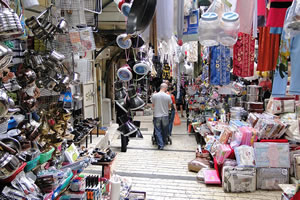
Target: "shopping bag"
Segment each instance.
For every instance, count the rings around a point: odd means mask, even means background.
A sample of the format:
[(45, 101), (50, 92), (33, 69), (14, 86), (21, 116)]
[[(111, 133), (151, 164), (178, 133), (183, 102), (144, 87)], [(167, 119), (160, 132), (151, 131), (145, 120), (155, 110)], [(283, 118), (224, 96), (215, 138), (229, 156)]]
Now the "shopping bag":
[(174, 126), (178, 126), (181, 125), (181, 121), (179, 116), (177, 111), (175, 114), (174, 122)]

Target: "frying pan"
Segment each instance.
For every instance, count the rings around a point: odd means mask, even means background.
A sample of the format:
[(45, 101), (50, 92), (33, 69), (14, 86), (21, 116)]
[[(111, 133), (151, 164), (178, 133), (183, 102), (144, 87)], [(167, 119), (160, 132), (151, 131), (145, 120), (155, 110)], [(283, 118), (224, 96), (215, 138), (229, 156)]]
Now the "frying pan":
[(134, 0), (128, 17), (126, 30), (127, 34), (134, 34), (141, 33), (147, 28), (151, 21), (155, 13), (156, 6), (157, 0)]

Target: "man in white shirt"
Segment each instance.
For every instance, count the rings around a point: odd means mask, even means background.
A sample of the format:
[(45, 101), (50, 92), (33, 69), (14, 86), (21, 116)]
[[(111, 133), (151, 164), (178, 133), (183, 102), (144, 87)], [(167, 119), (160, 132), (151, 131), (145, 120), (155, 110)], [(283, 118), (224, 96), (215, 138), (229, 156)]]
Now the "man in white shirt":
[(162, 83), (160, 87), (160, 92), (153, 94), (152, 99), (152, 105), (154, 112), (154, 126), (158, 147), (158, 149), (163, 150), (164, 146), (167, 141), (167, 138), (169, 130), (169, 110), (171, 107), (172, 101), (170, 95), (167, 94), (168, 85), (166, 83)]

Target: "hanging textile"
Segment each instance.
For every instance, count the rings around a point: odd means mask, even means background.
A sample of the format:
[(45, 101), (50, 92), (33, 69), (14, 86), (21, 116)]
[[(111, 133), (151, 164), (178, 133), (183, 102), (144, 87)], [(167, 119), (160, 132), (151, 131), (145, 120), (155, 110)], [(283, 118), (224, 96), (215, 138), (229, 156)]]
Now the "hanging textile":
[(270, 0), (270, 10), (268, 15), (267, 24), (268, 27), (283, 27), (285, 16), (288, 7), (290, 7), (293, 1), (294, 0)]
[(250, 77), (254, 75), (254, 65), (255, 45), (255, 38), (248, 34), (243, 33), (239, 33), (239, 36), (237, 42), (234, 46), (233, 51), (233, 74), (240, 77)]
[(230, 82), (230, 69), (231, 71), (230, 64), (230, 48), (221, 45), (217, 46), (211, 47), (211, 52), (210, 71), (210, 84), (215, 85), (228, 85)]
[(252, 33), (253, 25), (253, 17), (255, 6), (255, 1), (253, 0), (238, 0), (237, 3), (236, 11), (239, 15), (240, 19), (240, 27), (239, 31), (243, 33), (251, 34)]
[(300, 35), (297, 35), (291, 39), (290, 57), (291, 59), (291, 77), (289, 94), (296, 95), (300, 95), (300, 55)]
[(265, 27), (263, 28), (259, 28), (259, 45), (258, 58), (258, 62), (257, 71), (270, 71), (275, 70), (276, 65), (279, 52), (280, 39), (280, 35), (278, 34), (270, 34), (270, 27)]
[(286, 95), (286, 91), (288, 79), (288, 59), (290, 55), (290, 41), (286, 39), (285, 38), (285, 32), (283, 31), (281, 36), (281, 40), (279, 56), (278, 55), (277, 65), (274, 76), (273, 81), (272, 96), (275, 97), (283, 97)]
[(264, 0), (257, 0), (257, 11), (258, 19), (257, 24), (258, 22), (258, 27), (263, 27), (265, 26), (266, 18), (266, 1)]
[(157, 1), (156, 10), (156, 16), (158, 20), (156, 21), (157, 25), (157, 39), (159, 40), (163, 40), (167, 41), (172, 38), (174, 27), (174, 1), (172, 0), (164, 0), (162, 1)]

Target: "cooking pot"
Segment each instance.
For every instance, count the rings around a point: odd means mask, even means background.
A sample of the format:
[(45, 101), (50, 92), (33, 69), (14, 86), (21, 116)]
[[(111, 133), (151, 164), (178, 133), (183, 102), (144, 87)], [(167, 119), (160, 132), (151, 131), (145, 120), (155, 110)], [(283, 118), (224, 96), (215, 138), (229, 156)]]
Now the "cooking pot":
[(68, 23), (65, 19), (61, 19), (57, 25), (57, 31), (61, 33), (67, 33), (69, 31), (68, 28)]
[(4, 90), (0, 89), (0, 116), (1, 118), (5, 116), (6, 116), (7, 112), (8, 114), (9, 102), (9, 98), (7, 94)]
[(59, 61), (60, 62), (64, 60), (65, 58), (66, 57), (62, 54), (54, 50), (50, 53), (50, 54), (49, 58), (55, 61)]
[(132, 78), (132, 74), (130, 66), (127, 64), (118, 69), (117, 74), (118, 78), (121, 80), (126, 82), (131, 80)]
[(80, 74), (76, 72), (73, 73), (73, 78), (72, 83), (78, 83), (76, 84), (80, 83)]
[(134, 34), (141, 33), (147, 28), (151, 21), (155, 13), (156, 6), (157, 0), (134, 0), (131, 7), (128, 17), (127, 22), (126, 33), (129, 34), (133, 35)]

